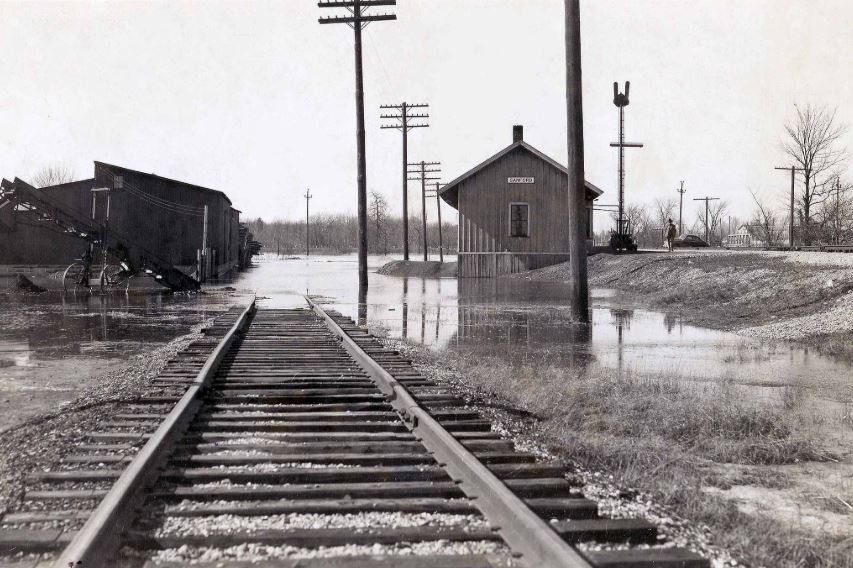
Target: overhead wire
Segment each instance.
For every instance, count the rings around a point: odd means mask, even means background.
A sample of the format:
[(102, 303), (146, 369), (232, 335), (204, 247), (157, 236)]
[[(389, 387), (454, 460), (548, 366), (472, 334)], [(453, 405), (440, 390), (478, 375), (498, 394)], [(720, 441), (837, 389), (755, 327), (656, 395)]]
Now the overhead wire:
[[(154, 206), (176, 213), (192, 216), (204, 216), (204, 207), (193, 207), (159, 197), (146, 192), (133, 185), (123, 180), (122, 188), (138, 199), (145, 201)], [(107, 171), (102, 172), (113, 181), (115, 181), (115, 176)]]

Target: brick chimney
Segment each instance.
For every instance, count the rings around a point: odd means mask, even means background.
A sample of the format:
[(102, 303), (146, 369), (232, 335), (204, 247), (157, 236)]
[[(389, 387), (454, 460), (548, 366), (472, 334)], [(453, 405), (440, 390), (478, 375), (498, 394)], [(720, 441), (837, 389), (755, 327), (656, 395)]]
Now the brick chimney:
[(515, 143), (523, 140), (523, 125), (513, 125), (513, 143)]

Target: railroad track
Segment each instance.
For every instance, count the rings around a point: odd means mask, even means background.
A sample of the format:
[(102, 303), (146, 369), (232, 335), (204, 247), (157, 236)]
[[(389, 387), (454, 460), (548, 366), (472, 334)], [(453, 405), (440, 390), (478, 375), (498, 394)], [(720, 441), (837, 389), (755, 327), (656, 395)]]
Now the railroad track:
[[(489, 423), (457, 397), (422, 377), (413, 367), (350, 320), (311, 303), (311, 309), (271, 310), (250, 308), (219, 323), (218, 344), (190, 351), (183, 359), (187, 366), (167, 369), (157, 383), (183, 393), (152, 396), (160, 412), (140, 411), (112, 422), (113, 431), (94, 438), (67, 459), (64, 469), (39, 476), (39, 483), (59, 486), (27, 494), (30, 502), (53, 491), (55, 508), (3, 518), (5, 533), (0, 533), (0, 550), (27, 553), (18, 566), (183, 566), (192, 562), (201, 566), (376, 567), (470, 568), (491, 566), (636, 567), (708, 567), (708, 561), (685, 549), (661, 546), (655, 526), (641, 519), (604, 519), (561, 465), (540, 462), (494, 432)], [(592, 541), (604, 543), (609, 550), (595, 550), (575, 544)], [(50, 520), (63, 519), (66, 529), (57, 536)], [(132, 445), (130, 435), (146, 442), (141, 448)], [(82, 514), (79, 503), (98, 505)], [(146, 425), (144, 435), (137, 433), (140, 421)], [(61, 485), (74, 483), (73, 495)]]

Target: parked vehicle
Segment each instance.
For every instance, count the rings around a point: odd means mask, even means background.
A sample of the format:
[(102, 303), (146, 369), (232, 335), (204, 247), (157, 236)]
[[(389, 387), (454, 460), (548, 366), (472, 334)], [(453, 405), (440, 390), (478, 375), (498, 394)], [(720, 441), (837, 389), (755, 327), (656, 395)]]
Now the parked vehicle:
[(615, 231), (611, 232), (609, 243), (610, 248), (612, 252), (624, 251), (635, 252), (638, 250), (638, 244), (636, 238), (632, 233), (630, 220), (625, 219), (621, 221), (622, 227), (621, 235)]
[(683, 235), (677, 238), (673, 241), (673, 246), (676, 247), (695, 248), (702, 247), (707, 247), (710, 245), (697, 235), (687, 234), (688, 235)]

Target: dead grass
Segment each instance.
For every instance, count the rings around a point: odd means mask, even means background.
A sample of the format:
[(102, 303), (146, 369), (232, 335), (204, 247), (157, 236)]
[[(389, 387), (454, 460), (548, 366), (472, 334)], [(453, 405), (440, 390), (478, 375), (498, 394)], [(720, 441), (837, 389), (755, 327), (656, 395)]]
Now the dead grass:
[[(763, 466), (832, 459), (830, 453), (811, 435), (814, 417), (806, 411), (806, 393), (794, 387), (782, 391), (779, 397), (757, 404), (749, 402), (730, 384), (700, 385), (676, 377), (650, 378), (629, 375), (619, 378), (605, 372), (589, 375), (534, 360), (520, 361), (510, 367), (491, 359), (453, 352), (431, 353), (413, 347), (413, 359), (456, 378), (450, 380), (489, 404), (509, 405), (538, 417), (537, 436), (559, 454), (585, 467), (612, 473), (622, 485), (651, 493), (657, 501), (680, 516), (709, 526), (717, 543), (750, 565), (785, 568), (824, 567), (853, 568), (853, 539), (815, 533), (763, 515), (745, 514), (731, 501), (706, 491), (710, 487), (726, 488), (749, 477), (746, 482), (779, 488), (787, 483), (782, 475), (761, 473)], [(733, 476), (727, 473), (733, 463), (750, 473)]]
[(588, 374), (544, 363), (529, 362), (502, 369), (480, 358), (462, 356), (454, 363), (463, 370), (468, 381), (485, 394), (503, 398), (509, 396), (515, 404), (553, 425), (562, 424), (569, 430), (577, 430), (581, 424), (584, 432), (612, 438), (640, 438), (674, 446), (702, 458), (723, 463), (754, 464), (781, 464), (825, 459), (829, 456), (807, 433), (803, 422), (813, 419), (795, 411), (802, 406), (803, 393), (791, 393), (778, 404), (748, 402), (737, 387), (724, 383), (691, 384), (678, 377), (647, 378), (630, 374), (620, 377), (606, 371)]

